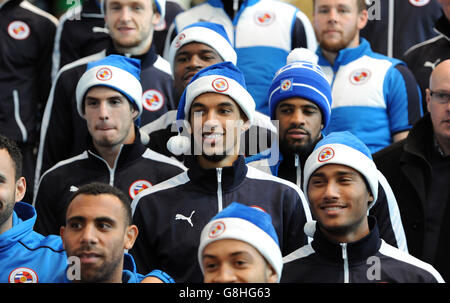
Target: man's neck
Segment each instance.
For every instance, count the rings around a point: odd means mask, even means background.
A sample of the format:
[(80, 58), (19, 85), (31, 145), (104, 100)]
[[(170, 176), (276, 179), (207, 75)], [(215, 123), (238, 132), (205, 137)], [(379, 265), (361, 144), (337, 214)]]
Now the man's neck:
[(120, 53), (133, 56), (138, 56), (142, 55), (146, 53), (150, 50), (152, 44), (153, 34), (152, 34), (144, 41), (140, 44), (136, 46), (132, 47), (122, 47), (113, 42), (114, 44), (115, 49)]
[(205, 169), (220, 168), (232, 166), (234, 162), (238, 159), (238, 155), (231, 155), (226, 157), (222, 160), (218, 161), (211, 161), (201, 155), (197, 157), (197, 160), (200, 166)]
[(123, 145), (122, 144), (116, 145), (113, 147), (105, 147), (97, 145), (94, 141), (94, 146), (95, 148), (98, 152), (102, 159), (104, 159), (107, 163), (110, 169), (113, 169), (115, 165), (116, 160), (119, 155), (120, 152)]
[(322, 53), (325, 59), (332, 65), (334, 65), (335, 60), (338, 54), (338, 52), (334, 52), (328, 51), (324, 49), (322, 49)]
[(320, 224), (318, 225), (322, 232), (331, 242), (336, 243), (352, 243), (357, 241), (367, 236), (370, 232), (367, 217), (363, 221), (358, 224), (358, 227), (353, 228), (347, 232), (339, 233), (327, 230), (322, 226)]
[(12, 226), (13, 216), (11, 215), (0, 227), (0, 235), (12, 228)]

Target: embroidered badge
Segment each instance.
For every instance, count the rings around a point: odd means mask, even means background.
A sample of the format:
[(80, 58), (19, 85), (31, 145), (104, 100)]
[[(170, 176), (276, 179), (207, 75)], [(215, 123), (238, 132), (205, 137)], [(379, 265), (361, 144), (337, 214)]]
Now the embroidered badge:
[(112, 77), (112, 73), (110, 69), (105, 67), (104, 67), (100, 69), (99, 69), (96, 74), (97, 79), (101, 81), (107, 81), (111, 79)]
[(163, 106), (165, 101), (164, 98), (163, 94), (157, 90), (153, 89), (149, 89), (151, 90), (148, 90), (143, 93), (142, 102), (143, 105), (146, 110), (153, 112), (160, 110)]
[(369, 79), (371, 75), (371, 72), (367, 69), (364, 68), (353, 71), (350, 75), (350, 82), (353, 84), (358, 85), (366, 83)]
[(16, 269), (15, 269), (10, 273), (9, 278), (9, 283), (38, 283), (38, 277), (35, 271), (29, 268), (21, 267)]
[(220, 221), (213, 224), (213, 225), (210, 230), (208, 234), (209, 237), (211, 238), (215, 238), (219, 236), (224, 232), (226, 227), (224, 223)]
[(133, 199), (142, 191), (146, 189), (151, 187), (152, 185), (151, 183), (145, 180), (138, 180), (134, 182), (133, 182), (130, 187), (129, 190), (129, 194), (131, 198), (132, 199)]
[(225, 79), (221, 78), (215, 78), (217, 79), (213, 80), (212, 85), (213, 89), (217, 91), (218, 92), (224, 92), (228, 90), (229, 86), (228, 82)]
[(255, 19), (256, 24), (264, 26), (266, 26), (270, 24), (274, 21), (275, 17), (275, 14), (271, 12), (256, 12), (254, 16), (254, 21)]
[(320, 151), (318, 157), (318, 161), (321, 162), (325, 162), (333, 158), (335, 153), (334, 154), (334, 150), (330, 147), (326, 147)]
[(8, 34), (13, 38), (17, 40), (23, 40), (28, 38), (30, 34), (30, 28), (26, 23), (22, 21), (16, 20), (17, 21), (12, 21), (8, 26)]

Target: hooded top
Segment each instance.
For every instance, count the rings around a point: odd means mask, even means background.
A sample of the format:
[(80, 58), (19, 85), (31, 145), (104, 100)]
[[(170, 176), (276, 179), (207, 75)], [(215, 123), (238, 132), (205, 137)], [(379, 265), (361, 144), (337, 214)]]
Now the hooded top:
[(64, 281), (66, 275), (67, 257), (63, 247), (61, 237), (53, 235), (45, 237), (38, 233), (33, 231), (34, 224), (36, 220), (36, 210), (30, 205), (23, 202), (17, 202), (14, 208), (12, 228), (1, 234), (0, 235), (0, 283), (52, 283)]

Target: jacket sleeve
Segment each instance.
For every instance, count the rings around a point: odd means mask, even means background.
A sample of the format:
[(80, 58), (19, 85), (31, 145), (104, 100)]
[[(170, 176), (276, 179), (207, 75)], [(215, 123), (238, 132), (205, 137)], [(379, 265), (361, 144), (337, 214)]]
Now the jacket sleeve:
[(378, 226), (379, 227), (380, 237), (387, 243), (408, 253), (406, 237), (403, 226), (397, 201), (391, 188), (388, 182), (382, 173), (378, 171), (379, 186), (378, 193), (378, 198), (374, 206), (370, 209), (369, 214), (376, 217)]
[(387, 111), (388, 111), (391, 134), (395, 134), (402, 131), (408, 130), (423, 116), (420, 90), (412, 72), (402, 63), (390, 68), (386, 75), (383, 87), (385, 98), (387, 102)]
[(302, 11), (297, 11), (292, 31), (292, 49), (299, 48), (304, 47), (302, 48), (307, 48), (314, 52), (316, 51), (318, 45), (317, 42), (314, 30), (311, 23), (306, 15)]
[(311, 221), (312, 219), (308, 203), (305, 197), (301, 191), (297, 190), (298, 191), (291, 191), (294, 193), (293, 198), (294, 203), (290, 203), (287, 201), (285, 201), (284, 227), (284, 239), (283, 244), (281, 248), (283, 257), (287, 255), (299, 248), (309, 243), (311, 239), (306, 236), (303, 229), (307, 221)]
[(34, 230), (39, 233), (45, 236), (52, 234), (59, 235), (60, 227), (57, 218), (57, 209), (58, 195), (54, 191), (55, 185), (49, 179), (48, 175), (44, 175), (39, 184), (38, 188), (36, 188), (37, 196), (34, 198), (33, 205), (35, 207), (37, 214), (37, 218), (34, 226)]
[(69, 158), (72, 145), (72, 139), (73, 130), (72, 125), (71, 104), (70, 102), (76, 86), (70, 80), (70, 73), (62, 73), (56, 80), (53, 85), (46, 106), (42, 122), (40, 144), (37, 159), (35, 177), (35, 186), (43, 172), (44, 172), (60, 161)]
[(43, 110), (45, 106), (51, 86), (52, 80), (51, 76), (52, 60), (51, 60), (56, 29), (56, 25), (52, 22), (48, 22), (47, 29), (43, 33), (43, 38), (41, 48), (40, 47), (39, 60), (36, 69), (38, 72), (37, 78), (39, 82), (39, 107)]
[(143, 273), (147, 273), (156, 268), (159, 266), (155, 263), (156, 258), (153, 252), (155, 248), (152, 246), (152, 242), (151, 238), (152, 234), (155, 230), (152, 227), (151, 213), (149, 216), (143, 206), (145, 198), (139, 196), (134, 199), (132, 203), (133, 215), (133, 224), (139, 227), (139, 231), (138, 236), (130, 252), (134, 258), (138, 272)]

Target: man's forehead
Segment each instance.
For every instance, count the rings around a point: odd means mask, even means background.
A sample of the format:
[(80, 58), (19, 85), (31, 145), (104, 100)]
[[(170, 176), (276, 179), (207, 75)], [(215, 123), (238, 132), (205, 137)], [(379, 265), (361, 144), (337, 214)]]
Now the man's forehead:
[(285, 106), (309, 106), (317, 108), (319, 107), (313, 102), (307, 99), (300, 97), (293, 97), (281, 101), (278, 105), (278, 107)]
[(78, 194), (73, 200), (70, 204), (66, 214), (68, 218), (75, 216), (80, 217), (90, 218), (103, 217), (110, 217), (115, 218), (121, 215), (120, 213), (121, 203), (119, 199), (113, 195), (107, 194), (92, 195), (88, 194)]
[(179, 49), (177, 50), (176, 55), (177, 56), (188, 53), (203, 52), (212, 52), (216, 54), (218, 54), (216, 50), (210, 46), (206, 44), (201, 42), (194, 41), (188, 43), (184, 45)]

